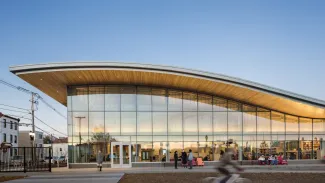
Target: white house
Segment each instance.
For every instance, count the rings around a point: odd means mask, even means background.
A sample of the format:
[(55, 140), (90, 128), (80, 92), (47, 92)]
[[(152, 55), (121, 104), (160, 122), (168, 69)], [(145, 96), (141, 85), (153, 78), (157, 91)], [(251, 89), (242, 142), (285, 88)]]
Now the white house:
[(19, 123), (20, 119), (16, 118), (6, 115), (0, 115), (1, 116), (0, 119), (0, 144), (6, 142), (4, 143), (9, 143), (13, 146), (12, 150), (9, 150), (6, 152), (1, 151), (1, 157), (0, 159), (3, 160), (5, 155), (6, 159), (5, 157), (6, 160), (9, 154), (11, 158), (13, 155), (18, 155), (18, 149), (14, 147), (18, 147), (19, 141), (18, 142), (19, 136)]

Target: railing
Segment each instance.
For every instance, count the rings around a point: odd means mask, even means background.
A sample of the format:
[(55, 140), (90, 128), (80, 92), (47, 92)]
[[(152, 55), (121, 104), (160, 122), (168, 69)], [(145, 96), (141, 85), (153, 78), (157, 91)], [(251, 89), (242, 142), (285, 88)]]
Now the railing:
[(0, 172), (42, 172), (47, 171), (51, 172), (52, 166), (51, 164), (52, 160), (51, 148), (49, 147), (13, 147), (5, 149), (1, 149), (0, 156)]

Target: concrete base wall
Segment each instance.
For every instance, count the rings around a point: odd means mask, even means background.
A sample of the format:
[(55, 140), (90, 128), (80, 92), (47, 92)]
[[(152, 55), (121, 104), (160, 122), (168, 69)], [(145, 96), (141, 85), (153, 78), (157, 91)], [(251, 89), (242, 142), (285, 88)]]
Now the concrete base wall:
[[(132, 167), (172, 167), (174, 166), (174, 162), (135, 162), (137, 163), (132, 163)], [(289, 165), (316, 164), (322, 164), (322, 161), (320, 160), (289, 160), (288, 163)], [(69, 168), (97, 168), (97, 164), (95, 163), (70, 163), (69, 166)], [(248, 161), (247, 160), (240, 162), (241, 161), (236, 162), (240, 165), (258, 165), (258, 164), (257, 160), (252, 161)], [(204, 162), (205, 166), (217, 166), (219, 162), (220, 161), (208, 161)], [(109, 163), (105, 163), (104, 165), (103, 163), (103, 168), (111, 168), (111, 166)], [(179, 161), (178, 166), (181, 166), (181, 164)]]

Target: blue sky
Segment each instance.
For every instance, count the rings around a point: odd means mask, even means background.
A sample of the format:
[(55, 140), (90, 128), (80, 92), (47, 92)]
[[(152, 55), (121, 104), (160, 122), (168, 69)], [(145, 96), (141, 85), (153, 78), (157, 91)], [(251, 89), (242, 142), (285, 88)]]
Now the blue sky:
[[(133, 62), (169, 65), (197, 69), (234, 76), (258, 82), (312, 97), (325, 100), (324, 84), (322, 84), (325, 77), (325, 35), (325, 1), (300, 1), (295, 0), (283, 1), (278, 0), (266, 1), (254, 0), (240, 1), (188, 1), (184, 0), (144, 1), (140, 0), (136, 1), (128, 0), (121, 1), (99, 0), (93, 1), (71, 0), (42, 1), (4, 0), (0, 2), (0, 78), (40, 93), (49, 102), (61, 112), (66, 114), (66, 108), (12, 74), (7, 69), (11, 65), (38, 63), (75, 61), (110, 61)], [(7, 104), (26, 108), (30, 108), (29, 96), (23, 93), (1, 85), (1, 104)], [(59, 130), (66, 132), (66, 121), (40, 102), (37, 116)], [(45, 130), (52, 131), (39, 123), (35, 123)]]

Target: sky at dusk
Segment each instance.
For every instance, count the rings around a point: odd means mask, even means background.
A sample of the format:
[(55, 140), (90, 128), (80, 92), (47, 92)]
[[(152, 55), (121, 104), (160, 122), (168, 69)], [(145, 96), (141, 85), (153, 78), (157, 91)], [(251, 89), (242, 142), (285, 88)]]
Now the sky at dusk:
[[(160, 1), (128, 0), (121, 1), (101, 0), (92, 1), (76, 0), (57, 0), (53, 1), (31, 0), (27, 1), (19, 0), (1, 0), (0, 5), (0, 78), (18, 86), (37, 92), (59, 111), (66, 115), (67, 108), (9, 72), (9, 66), (16, 65), (55, 62), (84, 61), (111, 61), (144, 63), (175, 66), (213, 72), (241, 78), (261, 83), (318, 99), (325, 100), (325, 87), (324, 83), (325, 75), (325, 1), (275, 0), (220, 1), (210, 0), (203, 1), (169, 0)], [(4, 85), (0, 85), (0, 103), (25, 108), (30, 108), (30, 96), (22, 92), (15, 90)], [(41, 101), (35, 115), (61, 132), (67, 133), (67, 121), (45, 105)], [(47, 131), (61, 136), (49, 128), (36, 121), (36, 125)], [(5, 111), (0, 105), (0, 111), (6, 114), (25, 115), (19, 112)], [(26, 124), (31, 122), (23, 119)]]

